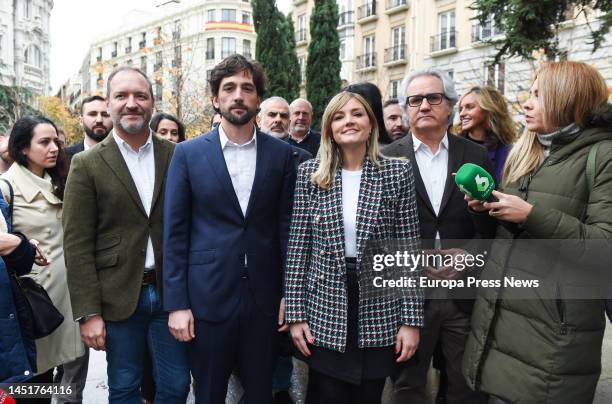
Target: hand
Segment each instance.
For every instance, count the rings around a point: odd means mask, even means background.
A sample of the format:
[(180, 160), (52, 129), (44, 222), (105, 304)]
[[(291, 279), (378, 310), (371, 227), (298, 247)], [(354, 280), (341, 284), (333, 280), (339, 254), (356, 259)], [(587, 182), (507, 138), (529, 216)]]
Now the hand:
[(36, 252), (36, 255), (34, 260), (36, 265), (41, 266), (46, 266), (50, 264), (51, 262), (44, 254), (39, 246), (39, 242), (38, 241), (34, 239), (30, 239), (29, 241), (31, 245), (35, 248)]
[(488, 210), (484, 205), (484, 201), (478, 200), (465, 195), (464, 200), (468, 202), (468, 207), (472, 210), (480, 213), (488, 211)]
[(21, 243), (22, 241), (21, 237), (10, 233), (0, 233), (0, 256), (10, 255)]
[(306, 343), (307, 340), (309, 344), (314, 344), (314, 339), (308, 325), (306, 321), (300, 322), (289, 325), (290, 334), (294, 344), (298, 349), (305, 357), (309, 357), (311, 354)]
[(497, 219), (515, 223), (521, 223), (525, 221), (530, 213), (534, 205), (532, 205), (521, 198), (517, 196), (505, 194), (497, 191), (493, 191), (493, 196), (497, 198), (498, 202), (486, 202), (482, 205), (487, 209), (489, 209), (489, 214)]
[(195, 338), (194, 325), (194, 320), (191, 309), (184, 309), (171, 312), (169, 316), (168, 326), (171, 334), (175, 337), (174, 338), (181, 342), (187, 342)]
[(278, 323), (279, 329), (278, 327), (278, 332), (285, 332), (289, 330), (289, 326), (285, 323), (285, 318), (284, 320), (285, 314), (285, 300), (284, 296), (281, 300), (279, 310), (278, 319)]
[[(424, 268), (429, 279), (444, 280), (449, 280), (461, 278), (463, 274), (463, 269), (459, 270), (452, 266), (445, 266), (437, 268), (429, 266)], [(438, 250), (437, 254), (441, 256), (444, 261), (447, 256), (453, 256), (453, 262), (456, 262), (455, 256), (467, 254), (465, 250), (457, 248), (453, 248), (449, 249), (443, 250)], [(466, 262), (464, 260), (460, 262)]]
[(402, 325), (398, 331), (396, 338), (395, 351), (399, 356), (396, 360), (397, 363), (404, 362), (411, 358), (417, 350), (419, 344), (420, 332), (419, 328), (411, 326)]
[(80, 324), (80, 330), (81, 338), (87, 347), (90, 347), (96, 350), (105, 350), (105, 342), (106, 334), (105, 325), (104, 321), (100, 315), (95, 315), (86, 321)]

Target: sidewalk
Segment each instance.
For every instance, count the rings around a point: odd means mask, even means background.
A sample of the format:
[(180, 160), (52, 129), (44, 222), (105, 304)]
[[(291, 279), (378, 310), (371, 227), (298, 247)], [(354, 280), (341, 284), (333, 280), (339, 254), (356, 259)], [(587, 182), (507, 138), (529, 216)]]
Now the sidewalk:
[[(88, 404), (106, 404), (108, 401), (108, 389), (106, 373), (106, 366), (105, 353), (97, 351), (91, 350), (88, 377), (84, 392), (83, 403)], [(598, 386), (595, 399), (594, 404), (607, 404), (612, 402), (612, 325), (608, 323), (604, 340), (602, 354), (602, 373)], [(306, 377), (306, 367), (294, 360), (296, 364), (294, 372), (294, 388), (292, 392), (295, 398), (297, 398), (299, 403), (303, 403), (304, 387), (304, 381)], [(231, 380), (228, 395), (227, 404), (236, 404), (241, 394), (241, 387), (233, 380)], [(383, 400), (383, 404), (389, 404), (389, 398), (388, 391), (386, 391)], [(194, 401), (191, 393), (187, 403), (192, 404)]]

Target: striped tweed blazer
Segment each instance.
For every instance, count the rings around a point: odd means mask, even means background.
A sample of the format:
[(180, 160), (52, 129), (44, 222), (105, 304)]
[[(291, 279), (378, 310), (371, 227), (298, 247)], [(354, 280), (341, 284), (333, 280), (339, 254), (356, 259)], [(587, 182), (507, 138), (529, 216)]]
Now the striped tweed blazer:
[[(319, 165), (319, 158), (304, 163), (299, 167), (288, 248), (285, 284), (286, 323), (308, 322), (316, 345), (341, 352), (345, 352), (347, 329), (347, 294), (342, 207), (341, 168), (336, 172), (335, 179), (329, 190), (325, 190), (314, 184), (310, 178)], [(357, 271), (360, 271), (365, 245), (368, 240), (412, 240), (419, 245), (419, 229), (414, 180), (410, 161), (383, 159), (379, 168), (366, 158), (361, 178), (357, 212)], [(394, 345), (399, 326), (404, 325), (423, 327), (423, 294), (416, 290), (399, 298), (377, 298), (359, 299), (359, 347), (380, 347)]]

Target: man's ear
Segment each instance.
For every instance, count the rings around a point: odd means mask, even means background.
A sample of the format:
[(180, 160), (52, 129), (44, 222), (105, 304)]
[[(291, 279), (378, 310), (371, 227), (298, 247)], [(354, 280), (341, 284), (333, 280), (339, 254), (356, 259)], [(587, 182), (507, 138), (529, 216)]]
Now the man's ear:
[(212, 98), (211, 96), (211, 101), (213, 105), (213, 107), (217, 110), (219, 109), (218, 98), (219, 97), (214, 96)]
[(260, 127), (261, 127), (261, 119), (259, 115), (256, 115), (256, 118), (255, 118), (257, 126)]

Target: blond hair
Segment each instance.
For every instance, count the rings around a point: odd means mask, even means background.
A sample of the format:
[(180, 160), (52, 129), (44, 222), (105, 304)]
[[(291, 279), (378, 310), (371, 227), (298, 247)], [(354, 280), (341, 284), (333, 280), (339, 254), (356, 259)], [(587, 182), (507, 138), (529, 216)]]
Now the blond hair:
[[(596, 107), (606, 104), (608, 99), (608, 90), (604, 79), (597, 69), (585, 63), (570, 61), (550, 62), (539, 69), (534, 79), (538, 81), (538, 96), (542, 113), (544, 127), (550, 132), (558, 130), (574, 123), (584, 129), (588, 114)], [(518, 181), (522, 177), (535, 170), (544, 161), (544, 150), (538, 140), (536, 133), (525, 130), (510, 152), (504, 170), (505, 184)]]
[(312, 176), (312, 182), (320, 187), (324, 189), (329, 189), (333, 183), (337, 169), (341, 166), (341, 155), (339, 146), (333, 139), (332, 124), (334, 115), (352, 99), (356, 99), (362, 106), (365, 110), (370, 121), (371, 129), (366, 153), (367, 157), (374, 165), (379, 166), (381, 157), (378, 141), (378, 124), (372, 109), (364, 98), (358, 94), (343, 91), (332, 98), (326, 108), (323, 115), (321, 137), (321, 142), (318, 155), (320, 162), (318, 167)]
[(460, 98), (459, 105), (466, 96), (473, 93), (476, 97), (479, 105), (482, 110), (486, 112), (486, 121), (490, 132), (498, 138), (500, 142), (506, 145), (510, 145), (514, 143), (518, 137), (517, 128), (509, 112), (507, 102), (503, 95), (495, 88), (490, 86), (480, 87), (482, 86), (474, 86)]

